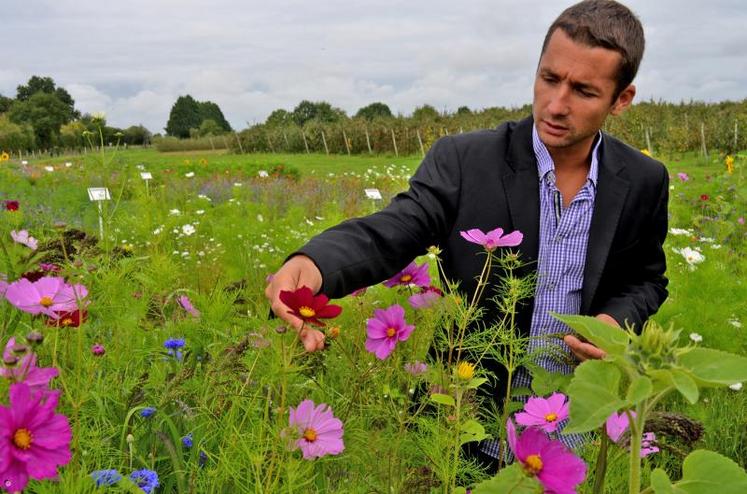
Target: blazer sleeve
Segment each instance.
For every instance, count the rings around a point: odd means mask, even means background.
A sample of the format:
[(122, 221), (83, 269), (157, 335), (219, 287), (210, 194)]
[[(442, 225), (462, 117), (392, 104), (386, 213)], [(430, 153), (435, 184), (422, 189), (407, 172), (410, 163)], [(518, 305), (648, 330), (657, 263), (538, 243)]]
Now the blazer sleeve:
[(359, 288), (372, 285), (390, 277), (403, 268), (416, 257), (423, 254), (430, 245), (439, 245), (452, 229), (460, 199), (461, 164), (453, 138), (447, 136), (438, 140), (432, 147), (409, 182), (409, 189), (395, 196), (386, 208), (369, 216), (348, 220), (317, 235), (292, 255), (303, 254), (311, 258), (320, 270), (323, 278), (321, 292), (332, 298), (339, 298)]
[(644, 322), (657, 311), (668, 295), (667, 287), (668, 281), (665, 275), (666, 267), (666, 258), (663, 246), (668, 230), (668, 213), (669, 177), (665, 167), (661, 166), (662, 174), (657, 202), (652, 205), (652, 213), (648, 228), (640, 232), (639, 247), (631, 258), (635, 259), (626, 270), (627, 276), (615, 281), (619, 284), (619, 289), (610, 291), (612, 295), (595, 308), (595, 313), (607, 313), (623, 326), (626, 322), (632, 324), (639, 334)]

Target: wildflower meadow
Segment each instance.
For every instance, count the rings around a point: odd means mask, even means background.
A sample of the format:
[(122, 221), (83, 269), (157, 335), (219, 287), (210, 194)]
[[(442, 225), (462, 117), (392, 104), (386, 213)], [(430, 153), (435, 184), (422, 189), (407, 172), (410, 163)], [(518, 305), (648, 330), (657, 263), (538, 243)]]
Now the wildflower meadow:
[[(584, 316), (555, 315), (580, 335), (606, 352), (606, 358), (579, 364), (572, 375), (554, 375), (533, 364), (539, 355), (556, 358), (553, 341), (534, 351), (516, 329), (512, 314), (533, 294), (534, 280), (512, 248), (522, 244), (522, 233), (503, 225), (460, 232), (485, 265), (473, 294), (439, 278), (439, 246), (433, 246), (395, 276), (335, 301), (306, 288), (281, 293), (282, 302), (305, 323), (299, 334), (272, 317), (263, 291), (274, 270), (311, 236), (346, 219), (376, 212), (405, 187), (421, 156), (230, 154), (226, 151), (159, 153), (150, 148), (104, 148), (78, 157), (20, 161), (8, 156), (0, 165), (0, 315), (3, 359), (0, 369), (0, 490), (12, 493), (469, 493), (747, 493), (747, 342), (747, 154), (662, 159), (670, 173), (670, 227), (666, 245), (670, 297), (640, 335)], [(510, 378), (524, 366), (533, 373), (532, 389), (507, 386), (504, 408), (489, 407), (481, 389), (494, 378), (481, 363), (488, 359), (501, 363)], [(492, 441), (501, 469), (491, 476), (464, 451), (481, 441)], [(507, 316), (492, 326), (481, 324), (478, 300), (490, 299)], [(487, 281), (496, 268), (504, 273), (499, 286)]]

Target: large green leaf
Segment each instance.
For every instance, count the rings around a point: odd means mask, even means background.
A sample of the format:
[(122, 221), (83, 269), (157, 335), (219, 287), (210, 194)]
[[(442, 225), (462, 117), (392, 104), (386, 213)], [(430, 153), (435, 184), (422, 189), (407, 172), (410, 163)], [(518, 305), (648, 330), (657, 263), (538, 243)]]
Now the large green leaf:
[(686, 398), (689, 403), (694, 404), (698, 401), (699, 394), (699, 390), (697, 385), (693, 379), (687, 373), (680, 369), (672, 369), (672, 376), (674, 384), (678, 391)]
[(462, 434), (460, 434), (460, 444), (464, 444), (468, 442), (480, 441), (488, 437), (483, 426), (478, 422), (472, 419), (470, 419), (463, 423), (460, 427)]
[(645, 376), (638, 376), (632, 380), (627, 390), (626, 399), (629, 405), (636, 405), (650, 396), (653, 391), (653, 386), (651, 380)]
[(690, 371), (698, 384), (702, 386), (710, 386), (729, 385), (739, 382), (747, 381), (747, 358), (739, 355), (712, 349), (702, 348), (694, 348), (679, 356), (679, 364)]
[(611, 355), (620, 356), (624, 354), (629, 342), (629, 335), (623, 330), (605, 323), (594, 317), (577, 315), (564, 315), (552, 313), (553, 317), (558, 319), (573, 329), (587, 340)]
[(682, 464), (683, 476), (681, 480), (673, 484), (673, 493), (678, 494), (743, 494), (747, 492), (747, 473), (732, 460), (717, 453), (705, 450), (696, 450), (689, 454)]
[(651, 487), (654, 491), (655, 494), (674, 494), (670, 479), (664, 470), (660, 468), (656, 468), (652, 473), (650, 478), (651, 482)]
[(584, 432), (592, 430), (602, 425), (611, 414), (627, 404), (619, 395), (621, 372), (615, 365), (608, 362), (597, 360), (587, 360), (578, 366), (568, 389), (568, 393), (570, 400), (570, 422), (563, 432)]
[(433, 393), (430, 397), (432, 401), (449, 406), (456, 406), (456, 402), (452, 396), (438, 393)]
[(565, 393), (568, 385), (573, 375), (550, 372), (538, 365), (528, 366), (532, 377), (531, 385), (535, 395), (545, 396), (557, 391)]
[(527, 476), (519, 463), (515, 463), (503, 469), (494, 477), (478, 484), (471, 490), (475, 494), (541, 494), (543, 491), (543, 487), (536, 478)]

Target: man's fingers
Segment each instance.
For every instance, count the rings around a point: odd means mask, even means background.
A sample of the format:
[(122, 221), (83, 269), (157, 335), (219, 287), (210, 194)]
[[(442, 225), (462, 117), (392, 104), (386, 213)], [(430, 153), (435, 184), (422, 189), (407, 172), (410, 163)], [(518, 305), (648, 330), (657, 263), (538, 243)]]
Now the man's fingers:
[(602, 359), (606, 354), (605, 352), (592, 344), (583, 342), (573, 335), (566, 335), (563, 339), (577, 358), (582, 361), (590, 359)]
[(322, 350), (324, 349), (325, 334), (320, 331), (310, 328), (303, 328), (299, 334), (299, 336), (307, 352), (312, 352)]

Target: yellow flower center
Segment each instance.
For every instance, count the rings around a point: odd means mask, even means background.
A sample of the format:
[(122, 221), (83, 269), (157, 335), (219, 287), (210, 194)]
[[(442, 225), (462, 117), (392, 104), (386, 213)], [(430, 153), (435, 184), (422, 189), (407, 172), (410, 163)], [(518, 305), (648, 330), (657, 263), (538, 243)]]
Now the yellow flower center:
[(39, 304), (43, 306), (44, 307), (49, 307), (53, 305), (53, 300), (51, 297), (44, 295), (46, 296), (41, 297)]
[(411, 281), (413, 277), (411, 275), (407, 274), (401, 276), (400, 281), (404, 283)]
[(69, 326), (70, 326), (73, 324), (73, 320), (70, 318), (66, 318), (62, 320), (61, 324), (66, 327)]
[(457, 367), (457, 377), (462, 380), (470, 380), (474, 375), (475, 366), (468, 362), (460, 362)]
[(557, 414), (553, 413), (550, 413), (545, 416), (545, 420), (548, 422), (552, 422), (556, 421), (558, 417)]
[(29, 449), (33, 441), (33, 437), (30, 431), (24, 428), (20, 428), (14, 433), (13, 438), (13, 444), (20, 449), (25, 450)]
[(299, 312), (302, 316), (306, 318), (310, 318), (316, 315), (316, 312), (311, 308), (307, 306), (303, 306), (299, 308)]
[(317, 438), (317, 434), (315, 430), (312, 428), (308, 428), (304, 431), (303, 438), (310, 442), (314, 442)]
[(543, 467), (543, 463), (539, 455), (530, 455), (525, 459), (524, 466), (525, 470), (531, 475), (537, 475), (541, 471)]
[(393, 337), (396, 333), (396, 329), (392, 327), (388, 327), (386, 331), (387, 337)]

